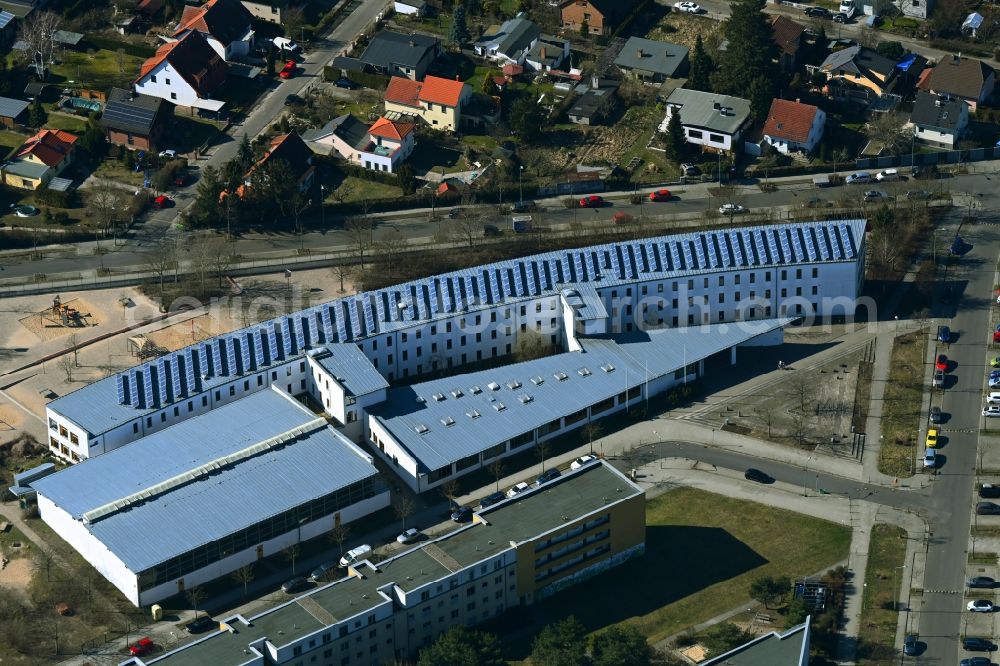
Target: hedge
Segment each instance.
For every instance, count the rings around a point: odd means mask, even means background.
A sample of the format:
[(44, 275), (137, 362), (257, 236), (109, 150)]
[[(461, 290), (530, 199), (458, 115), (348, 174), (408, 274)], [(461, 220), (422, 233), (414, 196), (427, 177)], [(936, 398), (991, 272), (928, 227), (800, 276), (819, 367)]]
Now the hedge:
[(155, 53), (155, 48), (149, 46), (144, 44), (136, 44), (93, 35), (88, 35), (80, 44), (85, 48), (92, 47), (96, 49), (102, 49), (116, 52), (121, 49), (124, 53), (137, 57), (146, 58), (152, 57)]

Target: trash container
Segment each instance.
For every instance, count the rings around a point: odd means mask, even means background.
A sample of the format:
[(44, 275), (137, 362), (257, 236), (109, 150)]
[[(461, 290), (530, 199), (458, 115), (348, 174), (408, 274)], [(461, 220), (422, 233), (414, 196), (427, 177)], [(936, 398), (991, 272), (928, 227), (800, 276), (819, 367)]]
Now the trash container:
[(151, 605), (151, 613), (153, 621), (158, 621), (162, 620), (163, 616), (163, 611), (162, 607), (158, 604)]

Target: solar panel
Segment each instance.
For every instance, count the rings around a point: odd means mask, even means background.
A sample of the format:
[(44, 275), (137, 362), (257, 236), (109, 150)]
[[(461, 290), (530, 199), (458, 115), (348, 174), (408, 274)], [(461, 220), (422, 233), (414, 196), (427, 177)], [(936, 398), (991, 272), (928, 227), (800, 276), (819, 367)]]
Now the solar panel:
[(509, 271), (505, 268), (501, 268), (495, 270), (494, 277), (494, 282), (496, 282), (497, 274), (499, 274), (499, 280), (502, 285), (501, 299), (511, 297), (513, 294)]
[(217, 376), (223, 376), (227, 374), (224, 368), (225, 346), (223, 338), (220, 338), (215, 341), (212, 357), (214, 374)]
[(442, 280), (435, 278), (425, 286), (428, 293), (428, 298), (430, 314), (432, 318), (438, 316), (442, 302)]
[(754, 247), (760, 258), (762, 264), (766, 264), (778, 261), (778, 259), (773, 247), (768, 242), (761, 230), (756, 229), (751, 232), (754, 242)]
[(389, 305), (388, 294), (383, 290), (376, 293), (374, 297), (375, 316), (379, 322), (388, 322), (390, 319), (388, 312), (389, 312)]
[(620, 257), (616, 247), (611, 247), (609, 253), (610, 265), (610, 269), (614, 278), (619, 279), (623, 279), (623, 272)]
[(853, 240), (849, 229), (847, 225), (842, 223), (838, 227), (844, 248), (845, 248), (845, 258), (852, 258), (855, 254), (855, 250)]
[(584, 281), (585, 277), (583, 258), (582, 253), (575, 251), (571, 252), (573, 270), (574, 270), (575, 281)]
[(672, 270), (681, 270), (686, 268), (681, 253), (681, 245), (680, 241), (675, 240), (673, 241), (668, 241), (669, 252), (670, 254), (672, 266)]
[(694, 252), (697, 262), (697, 267), (700, 269), (704, 269), (709, 267), (705, 253), (704, 240), (704, 234), (701, 234), (693, 238), (691, 242), (694, 247)]
[(143, 376), (141, 372), (135, 369), (133, 369), (130, 374), (132, 380), (130, 390), (132, 404), (138, 407), (143, 406), (144, 395), (145, 391), (143, 385)]
[(787, 235), (787, 229), (772, 230), (770, 235), (776, 237), (776, 241), (780, 244), (780, 250), (782, 254), (783, 263), (791, 263), (795, 261), (796, 257), (793, 256)]
[(558, 258), (561, 278), (560, 282), (565, 283), (570, 283), (575, 281), (573, 274), (571, 262), (569, 255), (565, 252)]
[(680, 241), (683, 256), (684, 268), (688, 270), (694, 269), (696, 266), (692, 254), (691, 244), (689, 240)]
[(272, 364), (277, 362), (283, 358), (282, 347), (280, 340), (280, 326), (276, 323), (272, 323), (270, 331), (268, 331), (268, 346), (270, 361)]
[(526, 273), (530, 270), (530, 266), (526, 262), (520, 261), (514, 265), (513, 272), (513, 280), (515, 290), (518, 296), (532, 295), (531, 288), (527, 280)]
[(824, 260), (832, 260), (834, 255), (831, 240), (826, 227), (820, 227), (818, 230), (818, 241)]
[(462, 298), (459, 303), (460, 307), (463, 311), (480, 301), (483, 296), (480, 292), (481, 283), (479, 282), (478, 278), (470, 273), (464, 276), (462, 280)]
[(173, 357), (172, 368), (172, 384), (173, 394), (175, 398), (179, 398), (187, 394), (186, 381), (186, 377), (183, 366), (184, 362), (184, 358), (183, 354), (178, 354)]
[(348, 324), (343, 308), (342, 302), (338, 301), (336, 304), (335, 319), (338, 332), (338, 342), (346, 342), (350, 339), (347, 328)]
[(214, 364), (212, 359), (214, 358), (213, 350), (210, 343), (205, 343), (200, 346), (199, 363), (199, 371), (201, 375), (206, 377), (213, 375)]
[(199, 376), (197, 369), (199, 366), (198, 352), (194, 349), (187, 349), (187, 353), (185, 366), (187, 382), (187, 386), (189, 393), (196, 393), (199, 389)]
[(629, 279), (635, 279), (637, 276), (637, 270), (636, 245), (633, 243), (629, 243), (621, 248), (622, 254), (622, 258), (626, 273)]
[(490, 271), (483, 271), (484, 282), (483, 284), (488, 287), (490, 300), (489, 303), (499, 303), (502, 299), (501, 287), (497, 276)]
[(527, 293), (528, 295), (535, 296), (539, 294), (539, 285), (538, 274), (539, 266), (536, 261), (528, 261), (524, 263), (525, 275), (525, 282)]
[(104, 123), (115, 128), (139, 134), (148, 133), (152, 126), (155, 114), (154, 109), (137, 106), (117, 101), (108, 101), (102, 114), (102, 119)]
[(298, 321), (292, 320), (292, 324), (295, 325), (295, 332), (296, 348), (301, 351), (307, 347), (306, 340), (307, 342), (307, 336), (304, 328), (309, 321), (305, 318), (300, 318)]
[(562, 266), (558, 259), (552, 258), (545, 261), (547, 283), (545, 288), (548, 290), (554, 289), (558, 285), (564, 282), (561, 270)]
[(131, 400), (131, 396), (129, 394), (129, 384), (127, 375), (123, 374), (119, 374), (117, 377), (117, 396), (119, 404), (129, 404)]
[(292, 330), (292, 324), (289, 317), (285, 316), (280, 318), (280, 324), (282, 336), (282, 341), (285, 355), (291, 355), (296, 352), (294, 334)]
[(722, 267), (721, 260), (716, 247), (717, 234), (707, 234), (702, 237), (707, 245), (707, 254), (709, 265), (713, 268), (717, 268)]
[(157, 359), (157, 375), (160, 404), (165, 404), (171, 401), (172, 393), (170, 389), (171, 369), (171, 364), (167, 358), (163, 357)]
[(242, 359), (242, 366), (244, 374), (256, 368), (255, 367), (254, 339), (252, 331), (245, 331), (241, 337), (240, 342), (240, 348)]
[(795, 258), (797, 262), (805, 261), (806, 256), (798, 229), (788, 229), (788, 234), (790, 235), (792, 247), (795, 254)]
[(453, 295), (454, 283), (452, 278), (446, 278), (441, 281), (440, 293), (441, 303), (441, 313), (453, 313), (455, 310), (454, 299)]
[(144, 389), (144, 396), (145, 400), (144, 405), (146, 408), (150, 408), (158, 406), (156, 398), (155, 383), (156, 385), (156, 369), (151, 366), (146, 366), (146, 371), (147, 375), (144, 379), (143, 385)]
[(743, 254), (738, 233), (730, 231), (727, 235), (727, 245), (728, 251), (731, 255), (734, 265), (739, 267), (748, 265)]
[(242, 374), (240, 364), (242, 358), (239, 348), (239, 340), (234, 338), (228, 338), (226, 347), (227, 353), (226, 357), (228, 366), (229, 374), (233, 376)]
[(844, 259), (846, 255), (840, 236), (835, 227), (828, 227), (831, 239), (831, 244), (834, 250), (835, 259)]
[(376, 321), (374, 315), (371, 298), (367, 297), (364, 297), (362, 302), (364, 313), (364, 317), (366, 324), (366, 328), (369, 335), (374, 335), (377, 331)]
[(422, 320), (431, 317), (431, 299), (428, 283), (421, 283), (416, 287), (417, 295), (416, 302), (418, 306), (418, 318)]

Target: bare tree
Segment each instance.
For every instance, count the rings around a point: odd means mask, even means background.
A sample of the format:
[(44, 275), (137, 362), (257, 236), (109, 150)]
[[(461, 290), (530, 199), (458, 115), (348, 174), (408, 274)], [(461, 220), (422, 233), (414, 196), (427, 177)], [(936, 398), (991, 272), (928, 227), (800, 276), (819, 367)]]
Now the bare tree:
[(797, 400), (799, 413), (805, 414), (808, 406), (814, 397), (814, 384), (812, 379), (803, 374), (796, 374), (790, 383), (790, 387), (793, 395)]
[(347, 263), (341, 263), (333, 266), (332, 271), (335, 276), (339, 279), (340, 284), (339, 293), (345, 293), (345, 279), (350, 276), (353, 267)]
[(159, 288), (160, 306), (162, 311), (166, 310), (164, 281), (166, 273), (176, 264), (177, 245), (171, 237), (163, 237), (145, 256), (146, 265), (158, 280)]
[(406, 531), (406, 524), (407, 518), (413, 514), (416, 508), (416, 504), (413, 498), (406, 495), (400, 494), (394, 503), (394, 510), (397, 517), (401, 520), (402, 526), (402, 530)]
[(128, 199), (125, 191), (105, 180), (99, 178), (87, 193), (87, 207), (100, 224), (105, 233), (109, 233), (116, 222), (126, 213), (128, 206)]
[(117, 49), (115, 58), (119, 73), (122, 74), (126, 71), (126, 62), (125, 53), (124, 49)]
[(293, 193), (289, 201), (290, 208), (293, 215), (295, 232), (301, 234), (303, 231), (300, 224), (300, 216), (309, 206), (312, 200), (305, 194), (297, 189)]
[(305, 23), (305, 18), (303, 9), (298, 6), (290, 6), (282, 11), (281, 21), (284, 26), (285, 32), (289, 39), (294, 40), (297, 35), (300, 39), (303, 37), (302, 28)]
[(547, 441), (537, 440), (535, 446), (536, 452), (540, 460), (542, 471), (543, 473), (545, 470), (545, 463), (549, 450), (549, 445)]
[(284, 550), (284, 554), (291, 564), (293, 577), (296, 572), (296, 562), (301, 553), (301, 547), (299, 543), (293, 543)]
[(57, 362), (57, 366), (65, 373), (67, 382), (73, 382), (73, 374), (75, 367), (72, 357), (68, 354), (61, 356)]
[(407, 244), (406, 239), (398, 229), (392, 229), (376, 242), (375, 247), (380, 252), (382, 261), (386, 268), (387, 274), (391, 278), (396, 267), (396, 262), (399, 256), (404, 250)]
[(49, 66), (54, 63), (54, 56), (57, 45), (55, 34), (61, 27), (61, 17), (53, 12), (35, 12), (30, 14), (21, 22), (20, 41), (24, 42), (25, 48), (20, 52), (23, 60), (29, 63), (35, 68), (39, 79), (46, 80)]
[(804, 446), (806, 443), (809, 431), (807, 418), (802, 412), (796, 412), (791, 415), (790, 434), (794, 439), (797, 445)]
[(459, 488), (458, 483), (455, 479), (451, 479), (440, 485), (439, 490), (440, 494), (451, 504), (455, 504), (455, 499), (458, 495)]
[(212, 250), (209, 254), (212, 258), (212, 270), (215, 274), (220, 286), (228, 271), (236, 261), (236, 257), (232, 254), (232, 244), (221, 238), (215, 237), (206, 241), (206, 245)]
[(344, 545), (350, 537), (350, 529), (346, 523), (341, 522), (336, 524), (329, 532), (329, 539), (337, 544), (341, 558), (344, 554)]
[(505, 465), (504, 461), (501, 457), (497, 457), (489, 466), (488, 468), (495, 481), (496, 487), (496, 491), (499, 492), (499, 483), (505, 472)]
[(449, 239), (466, 244), (470, 247), (473, 247), (477, 238), (482, 234), (483, 222), (478, 216), (472, 215), (462, 215), (457, 218), (449, 221), (448, 226), (448, 233)]
[(79, 337), (76, 333), (72, 333), (69, 337), (66, 343), (66, 347), (67, 351), (71, 351), (73, 355), (73, 362), (75, 367), (79, 367), (78, 355)]
[(234, 579), (242, 584), (244, 588), (244, 596), (246, 596), (248, 592), (248, 584), (254, 580), (255, 576), (253, 563), (249, 563), (235, 570), (231, 575)]
[(907, 147), (912, 136), (910, 131), (905, 128), (905, 121), (899, 113), (874, 113), (865, 126), (865, 133), (869, 140), (881, 143), (888, 154), (898, 155)]
[(758, 410), (767, 428), (767, 436), (769, 440), (772, 435), (772, 429), (775, 413), (775, 407), (768, 405), (766, 405), (758, 409)]
[(199, 606), (207, 596), (206, 590), (198, 585), (196, 587), (190, 588), (185, 591), (185, 597), (192, 606), (195, 612), (195, 619), (197, 619)]
[(591, 421), (585, 425), (583, 429), (589, 441), (590, 454), (593, 454), (593, 443), (595, 439), (599, 439), (603, 434), (603, 427), (599, 422)]
[(548, 355), (551, 350), (550, 346), (540, 334), (534, 331), (528, 330), (519, 334), (513, 353), (515, 360), (519, 362), (537, 359)]
[(350, 239), (357, 252), (361, 269), (364, 269), (364, 259), (365, 253), (373, 244), (373, 234), (375, 226), (375, 221), (365, 217), (350, 217), (345, 224), (345, 229), (348, 233)]

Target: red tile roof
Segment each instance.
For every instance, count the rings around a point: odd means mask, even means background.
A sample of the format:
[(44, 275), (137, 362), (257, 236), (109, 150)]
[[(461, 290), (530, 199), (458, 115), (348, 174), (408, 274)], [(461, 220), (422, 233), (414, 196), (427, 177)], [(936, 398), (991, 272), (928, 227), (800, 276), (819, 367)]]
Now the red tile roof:
[(421, 83), (406, 78), (398, 77), (392, 77), (387, 87), (385, 94), (385, 101), (390, 102), (397, 103), (413, 107), (419, 107), (419, 96), (421, 89)]
[(397, 141), (402, 141), (404, 137), (413, 131), (415, 126), (411, 123), (391, 121), (384, 117), (380, 117), (369, 129), (369, 134)]
[[(316, 168), (310, 163), (313, 156), (312, 151), (294, 130), (286, 134), (278, 135), (271, 140), (269, 150), (247, 172), (244, 177), (244, 181), (248, 182), (255, 170), (273, 160), (284, 160), (300, 184)], [(242, 184), (236, 188), (236, 194), (242, 198), (248, 189)]]
[(465, 84), (460, 81), (432, 76), (426, 76), (423, 82), (418, 99), (425, 102), (441, 104), (446, 106), (455, 107), (459, 105), (460, 100)]
[(176, 37), (188, 31), (196, 31), (210, 35), (226, 46), (242, 37), (250, 27), (252, 20), (252, 16), (239, 0), (210, 0), (206, 4), (199, 7), (185, 5), (178, 27), (172, 35)]
[(773, 40), (783, 52), (790, 55), (794, 55), (800, 47), (800, 39), (804, 31), (804, 27), (792, 20), (780, 15), (775, 15), (770, 20), (773, 36)]
[(799, 143), (806, 143), (815, 117), (818, 110), (816, 106), (787, 100), (775, 99), (772, 103), (764, 126), (763, 133), (769, 136), (776, 137)]
[(58, 166), (68, 155), (78, 137), (65, 131), (48, 129), (42, 129), (35, 135), (27, 140), (18, 151), (15, 157), (19, 158), (30, 154), (36, 157), (49, 167)]
[(142, 64), (136, 83), (142, 80), (164, 61), (168, 62), (178, 73), (201, 97), (205, 97), (225, 80), (228, 70), (226, 63), (208, 44), (204, 37), (198, 31), (191, 31), (176, 41), (165, 44), (158, 48), (155, 55)]

